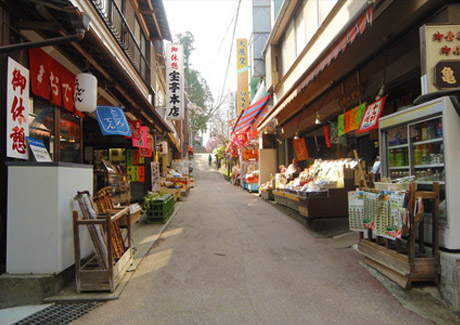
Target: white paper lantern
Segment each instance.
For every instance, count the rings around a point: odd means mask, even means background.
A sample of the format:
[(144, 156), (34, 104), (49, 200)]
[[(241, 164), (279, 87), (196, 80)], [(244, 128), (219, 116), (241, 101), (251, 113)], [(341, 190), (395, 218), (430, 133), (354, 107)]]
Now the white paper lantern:
[(97, 78), (93, 75), (89, 73), (81, 73), (76, 76), (75, 97), (74, 104), (75, 108), (83, 112), (92, 112), (96, 110), (97, 104)]

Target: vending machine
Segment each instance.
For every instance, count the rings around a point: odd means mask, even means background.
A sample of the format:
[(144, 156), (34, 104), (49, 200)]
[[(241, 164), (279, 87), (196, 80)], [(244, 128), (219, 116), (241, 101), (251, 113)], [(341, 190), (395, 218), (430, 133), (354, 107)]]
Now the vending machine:
[[(440, 218), (440, 246), (450, 250), (460, 249), (460, 136), (460, 117), (454, 103), (450, 97), (445, 96), (400, 111), (380, 119), (379, 124), (379, 132), (380, 152), (382, 164), (382, 177), (388, 177), (393, 181), (410, 176), (414, 177), (419, 190), (430, 189), (434, 181), (439, 182), (441, 191)], [(428, 234), (432, 229), (427, 226), (425, 238), (432, 238)], [(427, 214), (425, 222), (429, 225), (431, 216)]]

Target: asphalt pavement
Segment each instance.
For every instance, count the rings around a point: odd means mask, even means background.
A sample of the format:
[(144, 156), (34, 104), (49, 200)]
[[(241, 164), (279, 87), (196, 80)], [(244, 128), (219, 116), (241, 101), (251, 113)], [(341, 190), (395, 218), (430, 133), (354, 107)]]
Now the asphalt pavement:
[[(324, 239), (313, 236), (306, 227), (284, 213), (271, 203), (230, 184), (213, 168), (208, 167), (207, 155), (196, 154), (195, 159), (195, 187), (184, 200), (180, 209), (156, 243), (142, 261), (118, 300), (110, 301), (71, 323), (74, 324), (329, 324), (435, 324), (430, 320), (405, 308), (385, 286), (370, 272), (359, 263), (361, 256), (356, 250), (331, 244)], [(339, 236), (340, 241), (349, 241), (348, 237)]]

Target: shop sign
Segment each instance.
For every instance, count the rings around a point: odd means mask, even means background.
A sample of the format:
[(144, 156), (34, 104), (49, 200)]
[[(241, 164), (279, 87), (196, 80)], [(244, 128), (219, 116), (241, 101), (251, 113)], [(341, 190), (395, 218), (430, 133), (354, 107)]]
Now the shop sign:
[(29, 134), (29, 108), (30, 104), (29, 99), (29, 70), (18, 63), (10, 57), (8, 59), (7, 94), (7, 157), (23, 159), (28, 159), (28, 154), (27, 149), (26, 138)]
[(136, 147), (140, 147), (145, 148), (148, 146), (147, 139), (148, 131), (148, 127), (144, 126), (141, 126), (140, 129), (139, 138), (133, 138), (132, 143), (133, 146)]
[(29, 145), (29, 147), (33, 154), (37, 162), (50, 162), (52, 161), (46, 148), (42, 140), (37, 139), (27, 136), (27, 140)]
[(236, 46), (237, 56), (237, 110), (238, 116), (245, 109), (249, 106), (248, 77), (248, 54), (247, 39), (237, 39)]
[[(31, 82), (31, 89), (33, 94), (48, 100), (53, 104), (64, 107), (64, 108), (73, 113), (82, 117), (82, 113), (74, 108), (74, 98), (76, 91), (76, 76), (44, 51), (40, 49), (29, 49), (29, 58)], [(95, 92), (98, 90), (94, 89), (91, 91)]]
[(378, 121), (382, 112), (384, 105), (386, 96), (368, 105), (362, 119), (359, 127), (357, 131), (357, 134), (363, 133), (378, 128)]
[(131, 137), (134, 139), (139, 139), (140, 135), (141, 122), (138, 120), (132, 120), (128, 119), (127, 118), (131, 133)]
[(160, 191), (160, 173), (159, 162), (151, 162), (151, 175), (152, 191), (156, 192)]
[(434, 73), (434, 84), (440, 89), (444, 89), (455, 88), (460, 87), (460, 60), (458, 61), (441, 61), (435, 66)]
[(153, 148), (153, 139), (151, 135), (149, 133), (147, 136), (147, 146), (145, 147), (140, 147), (139, 150), (139, 155), (142, 157), (150, 157), (152, 156)]
[(293, 142), (296, 154), (297, 160), (300, 161), (306, 160), (309, 159), (309, 154), (306, 145), (305, 138), (300, 138), (298, 139), (294, 139)]
[(160, 154), (164, 155), (168, 153), (168, 143), (165, 141), (163, 141), (159, 143), (159, 147), (158, 150)]
[(112, 135), (131, 136), (131, 131), (123, 111), (122, 107), (104, 106), (98, 106), (95, 113), (98, 122), (103, 136)]
[(144, 182), (145, 180), (145, 167), (143, 166), (138, 166), (138, 182)]
[(183, 54), (183, 46), (180, 44), (168, 44), (166, 50), (166, 76), (167, 80), (166, 99), (166, 112), (165, 117), (169, 120), (180, 120), (184, 119), (184, 69), (183, 65), (184, 61)]
[[(441, 89), (458, 87), (458, 83), (453, 81), (454, 75), (456, 79), (460, 78), (458, 68), (454, 68), (452, 62), (460, 62), (460, 25), (425, 25), (421, 27), (422, 65), (421, 63), (422, 81), (422, 94), (430, 93)], [(451, 62), (445, 65), (440, 62)]]
[(362, 97), (364, 88), (360, 85), (358, 85), (348, 94), (344, 96), (342, 96), (339, 100), (339, 106), (342, 107), (346, 108), (346, 107), (355, 102)]

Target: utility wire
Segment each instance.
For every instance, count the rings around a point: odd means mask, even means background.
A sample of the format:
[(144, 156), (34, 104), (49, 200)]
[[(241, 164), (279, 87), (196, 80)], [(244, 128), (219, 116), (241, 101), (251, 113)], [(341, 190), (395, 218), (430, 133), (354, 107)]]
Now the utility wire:
[(238, 4), (237, 6), (235, 23), (234, 23), (232, 35), (230, 42), (230, 48), (227, 63), (226, 71), (224, 79), (224, 83), (221, 92), (218, 96), (217, 102), (215, 106), (211, 109), (207, 116), (206, 121), (207, 122), (212, 116), (215, 112), (223, 103), (225, 98), (224, 95), (225, 88), (227, 80), (228, 73), (230, 65), (231, 55), (232, 54), (233, 42), (235, 37), (239, 14), (241, 2), (241, 0), (238, 0)]

